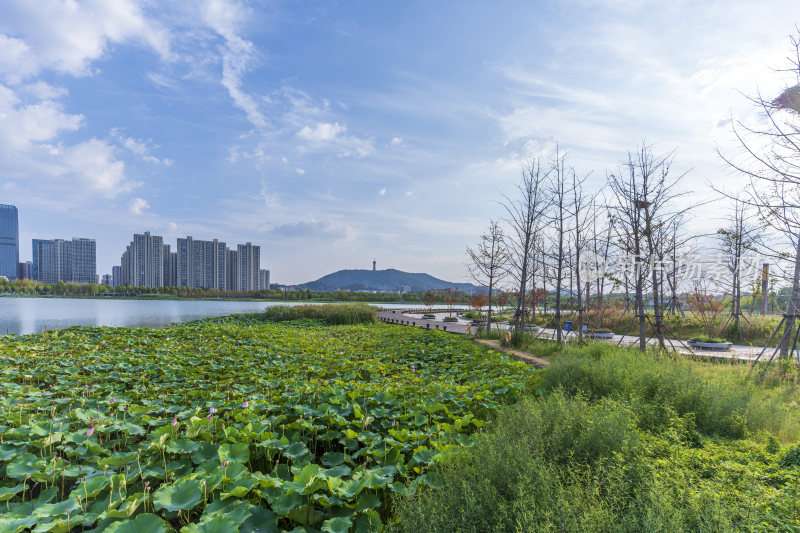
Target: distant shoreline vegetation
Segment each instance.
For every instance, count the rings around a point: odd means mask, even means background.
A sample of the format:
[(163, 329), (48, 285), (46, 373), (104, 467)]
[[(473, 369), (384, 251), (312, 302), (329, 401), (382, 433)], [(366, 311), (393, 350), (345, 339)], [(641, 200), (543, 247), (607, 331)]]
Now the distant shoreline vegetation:
[(121, 286), (115, 288), (100, 284), (84, 284), (70, 283), (44, 284), (29, 280), (16, 280), (10, 281), (0, 280), (0, 296), (31, 297), (109, 298), (122, 299), (153, 299), (160, 300), (213, 299), (259, 301), (348, 301), (381, 303), (404, 302), (419, 304), (422, 298), (418, 293), (386, 293), (337, 291), (333, 292), (317, 292), (307, 289), (289, 290), (225, 291), (214, 289), (207, 289), (187, 287), (141, 287)]

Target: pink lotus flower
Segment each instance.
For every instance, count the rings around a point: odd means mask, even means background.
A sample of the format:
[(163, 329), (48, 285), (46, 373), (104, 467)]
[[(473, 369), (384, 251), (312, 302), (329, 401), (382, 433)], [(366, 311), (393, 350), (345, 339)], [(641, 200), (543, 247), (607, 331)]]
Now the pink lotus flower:
[(113, 404), (114, 402), (115, 404), (115, 399), (112, 395), (112, 397), (110, 397), (109, 402)]
[(90, 437), (93, 435), (94, 431), (94, 427), (92, 427), (87, 430), (87, 436)]
[(223, 460), (222, 465), (223, 468), (226, 468), (228, 464), (227, 460)]
[(177, 417), (174, 417), (171, 423), (173, 427), (177, 427), (178, 423), (178, 421)]
[(339, 351), (339, 354), (342, 355), (343, 355), (343, 351)]
[(244, 401), (243, 403), (243, 407), (246, 408), (250, 407), (249, 406), (249, 402), (248, 401)]
[(217, 413), (217, 409), (212, 406), (211, 408), (210, 406), (209, 412), (212, 414)]

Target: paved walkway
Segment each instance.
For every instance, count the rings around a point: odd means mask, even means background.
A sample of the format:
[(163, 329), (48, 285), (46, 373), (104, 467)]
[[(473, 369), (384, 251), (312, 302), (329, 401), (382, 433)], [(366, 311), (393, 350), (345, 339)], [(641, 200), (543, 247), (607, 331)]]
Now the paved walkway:
[(406, 314), (408, 312), (401, 310), (390, 310), (388, 311), (379, 311), (377, 314), (379, 320), (383, 322), (422, 328), (425, 329), (435, 329), (457, 334), (467, 334), (467, 324), (463, 322), (445, 322), (441, 320), (422, 319), (420, 313)]
[[(433, 311), (438, 319), (423, 319), (422, 314), (428, 311), (424, 309), (409, 309), (407, 310), (393, 310), (381, 311), (377, 313), (379, 320), (388, 323), (445, 331), (456, 334), (466, 334), (470, 332), (469, 320), (461, 319), (457, 322), (445, 322), (441, 319), (450, 314), (439, 310)], [(668, 346), (672, 345), (678, 353), (721, 359), (734, 359), (746, 361), (753, 361), (762, 350), (764, 346), (753, 346), (733, 345), (729, 352), (711, 351), (704, 351), (693, 348), (689, 351), (687, 342), (683, 341), (684, 346), (676, 339), (666, 340)], [(613, 339), (597, 340), (602, 342), (632, 346), (639, 342), (638, 336), (628, 335), (624, 336), (615, 334)], [(553, 339), (557, 336), (553, 327), (536, 331), (538, 337), (544, 339)], [(775, 348), (768, 348), (761, 357), (762, 361), (767, 361)], [(657, 338), (648, 339), (648, 344), (653, 345), (657, 343)], [(568, 338), (575, 339), (577, 334), (570, 332)], [(501, 324), (497, 326), (505, 329), (508, 327)]]
[(508, 354), (529, 364), (538, 368), (542, 368), (548, 366), (550, 363), (546, 360), (535, 356), (528, 353), (509, 348), (503, 347), (498, 341), (486, 339), (474, 339), (475, 342), (490, 347), (495, 350)]

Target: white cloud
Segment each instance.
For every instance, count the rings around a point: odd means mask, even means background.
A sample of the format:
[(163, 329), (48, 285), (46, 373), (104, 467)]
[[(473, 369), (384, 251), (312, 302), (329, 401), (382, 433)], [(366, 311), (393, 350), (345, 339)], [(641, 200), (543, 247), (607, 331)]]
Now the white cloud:
[[(152, 140), (149, 139), (145, 141), (126, 136), (120, 132), (118, 128), (115, 128), (110, 131), (111, 136), (119, 141), (121, 145), (132, 153), (138, 156), (144, 161), (156, 164), (162, 164), (166, 166), (171, 166), (174, 162), (168, 158), (160, 159), (154, 156), (150, 153), (151, 149)], [(158, 145), (153, 145), (152, 148), (157, 149)]]
[(306, 140), (314, 142), (329, 142), (335, 140), (338, 135), (346, 131), (346, 126), (337, 123), (317, 123), (313, 128), (306, 126), (297, 132), (297, 136)]
[(384, 187), (380, 189), (378, 193), (380, 196), (384, 196), (385, 195), (387, 191), (386, 187)]
[(114, 153), (114, 147), (105, 141), (94, 138), (63, 150), (60, 162), (63, 170), (59, 175), (66, 178), (72, 176), (85, 185), (91, 190), (99, 192), (107, 196), (112, 197), (122, 192), (129, 191), (135, 185), (126, 181), (124, 162), (116, 159)]
[(317, 122), (313, 127), (305, 126), (296, 132), (296, 136), (308, 142), (309, 146), (316, 149), (322, 149), (328, 146), (334, 147), (339, 157), (365, 157), (373, 151), (373, 145), (371, 141), (346, 134), (347, 129), (346, 125), (335, 122)]
[[(149, 204), (146, 200), (137, 197), (132, 200), (129, 205), (129, 212), (136, 215), (141, 215), (144, 210), (149, 208)], [(170, 227), (178, 228), (174, 223), (170, 223)]]
[(0, 74), (8, 83), (16, 84), (47, 69), (78, 76), (91, 74), (90, 64), (104, 55), (110, 43), (139, 42), (154, 50), (164, 59), (172, 59), (170, 48), (170, 38), (166, 30), (156, 22), (147, 18), (138, 3), (128, 0), (89, 0), (80, 3), (55, 0), (42, 0), (35, 2), (24, 0), (10, 0), (3, 4), (3, 16), (0, 20)]
[(304, 175), (306, 173), (304, 169), (302, 168), (297, 168), (296, 167), (295, 172), (300, 175)]
[(392, 138), (390, 142), (391, 145), (400, 145), (403, 143), (403, 139), (399, 137), (396, 136)]
[(341, 222), (324, 219), (320, 220), (311, 218), (313, 219), (303, 220), (290, 223), (286, 223), (265, 228), (267, 232), (276, 236), (292, 238), (313, 238), (324, 239), (329, 241), (344, 240), (349, 240), (355, 237), (355, 230), (350, 226)]
[(405, 197), (409, 197), (413, 195), (413, 191), (407, 191), (404, 195)]
[(257, 57), (253, 43), (240, 37), (237, 32), (238, 27), (247, 15), (247, 9), (236, 1), (222, 0), (207, 0), (203, 7), (203, 17), (207, 25), (225, 40), (225, 44), (220, 47), (222, 58), (222, 72), (221, 83), (227, 90), (235, 105), (244, 111), (249, 121), (257, 128), (262, 129), (268, 127), (268, 122), (264, 115), (261, 111), (257, 100), (242, 89), (243, 79), (246, 73), (255, 62)]
[(176, 81), (162, 74), (154, 72), (147, 73), (147, 78), (155, 85), (159, 87), (171, 89), (175, 90), (178, 86)]
[[(123, 162), (116, 158), (114, 147), (105, 141), (94, 138), (70, 146), (58, 141), (60, 133), (77, 131), (83, 124), (84, 116), (65, 113), (60, 102), (47, 99), (25, 103), (9, 88), (0, 84), (0, 172), (8, 177), (23, 180), (29, 190), (54, 189), (72, 196), (90, 191), (112, 196), (132, 188), (134, 184), (127, 181)], [(31, 97), (37, 93), (49, 96), (63, 94), (63, 92), (45, 85), (36, 85), (30, 92)]]

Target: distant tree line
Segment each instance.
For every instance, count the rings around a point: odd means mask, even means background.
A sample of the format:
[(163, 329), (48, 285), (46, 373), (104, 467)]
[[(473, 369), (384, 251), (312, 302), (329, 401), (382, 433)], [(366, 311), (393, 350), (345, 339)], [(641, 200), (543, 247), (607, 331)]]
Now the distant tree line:
[(187, 287), (135, 287), (127, 285), (112, 287), (101, 284), (60, 282), (53, 284), (41, 283), (23, 278), (22, 280), (0, 280), (0, 293), (27, 295), (88, 297), (106, 295), (122, 297), (126, 296), (133, 297), (158, 296), (194, 299), (256, 299), (290, 301), (321, 299), (348, 302), (368, 301), (375, 302), (420, 304), (425, 294), (437, 302), (443, 302), (452, 298), (449, 294), (456, 295), (457, 303), (467, 304), (471, 296), (459, 291), (438, 291), (397, 293), (393, 292), (378, 292), (340, 291), (322, 292), (305, 289), (284, 290), (280, 289), (245, 291), (223, 291), (216, 289), (207, 289)]

